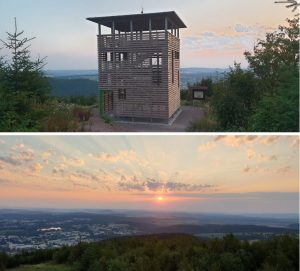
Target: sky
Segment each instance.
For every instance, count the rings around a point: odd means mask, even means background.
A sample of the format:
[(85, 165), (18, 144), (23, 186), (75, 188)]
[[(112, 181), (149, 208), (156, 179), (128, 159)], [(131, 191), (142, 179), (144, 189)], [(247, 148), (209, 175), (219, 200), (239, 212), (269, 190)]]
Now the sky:
[(120, 209), (162, 211), (208, 212), (219, 213), (298, 213), (299, 203), (299, 136), (166, 136), (100, 135), (70, 136), (56, 135), (50, 136), (14, 135), (6, 136), (0, 135), (0, 208), (65, 208)]
[(14, 28), (14, 17), (16, 17), (20, 29), (25, 30), (26, 37), (37, 37), (32, 43), (32, 54), (35, 58), (39, 55), (48, 57), (46, 69), (97, 69), (97, 50), (96, 43), (97, 25), (84, 19), (84, 18), (141, 13), (142, 6), (145, 13), (175, 10), (189, 28), (181, 30), (181, 45), (182, 49), (181, 60), (182, 67), (226, 68), (236, 61), (246, 66), (246, 62), (243, 55), (245, 50), (252, 50), (258, 38), (264, 38), (266, 32), (274, 31), (278, 25), (283, 24), (287, 18), (293, 17), (293, 13), (282, 5), (276, 5), (273, 0), (224, 0), (220, 1), (204, 0), (151, 0), (132, 0), (128, 1), (120, 0), (108, 1), (104, 0), (0, 0), (0, 39), (6, 39), (6, 31), (12, 32)]

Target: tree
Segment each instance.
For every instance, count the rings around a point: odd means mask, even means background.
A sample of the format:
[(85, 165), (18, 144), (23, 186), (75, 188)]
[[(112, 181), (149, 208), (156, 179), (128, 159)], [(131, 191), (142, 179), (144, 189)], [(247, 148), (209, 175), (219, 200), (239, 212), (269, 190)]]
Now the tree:
[(255, 48), (253, 53), (246, 52), (245, 55), (249, 63), (252, 70), (259, 79), (259, 83), (260, 89), (263, 95), (256, 108), (250, 121), (250, 126), (252, 131), (269, 132), (294, 132), (299, 131), (299, 40), (299, 21), (297, 17), (291, 20), (287, 20), (289, 26), (279, 26), (278, 30), (272, 33), (267, 34), (265, 41), (261, 40)]
[(295, 132), (299, 131), (299, 79), (298, 70), (292, 68), (281, 72), (278, 85), (273, 94), (265, 95), (259, 103), (252, 116), (250, 122), (250, 128), (252, 131), (269, 132)]
[[(25, 129), (32, 128), (36, 124), (33, 116), (35, 104), (43, 103), (48, 99), (49, 91), (49, 86), (47, 78), (44, 75), (42, 70), (45, 65), (45, 58), (34, 60), (31, 59), (30, 50), (30, 42), (35, 38), (23, 38), (24, 31), (18, 31), (16, 20), (15, 21), (15, 29), (13, 33), (7, 32), (7, 41), (0, 40), (9, 53), (9, 60), (5, 62), (1, 60), (0, 94), (2, 102), (0, 105), (0, 113), (5, 113), (5, 115), (0, 121), (0, 131), (18, 130), (18, 125)], [(7, 103), (11, 111), (9, 116), (7, 116)], [(7, 123), (7, 118), (10, 119), (11, 123)]]
[(274, 92), (274, 89), (278, 86), (280, 73), (284, 67), (298, 67), (299, 59), (299, 21), (296, 17), (291, 20), (287, 20), (289, 26), (279, 26), (278, 30), (272, 33), (268, 33), (266, 36), (266, 40), (259, 40), (257, 45), (254, 48), (253, 53), (249, 52), (245, 52), (245, 56), (251, 68), (255, 74), (260, 80), (260, 87), (263, 92), (268, 94)]
[(253, 111), (259, 95), (257, 84), (257, 80), (252, 72), (243, 70), (240, 65), (235, 63), (234, 68), (231, 68), (229, 73), (226, 75), (224, 80), (215, 85), (211, 102), (213, 110), (221, 129), (229, 131), (246, 130), (248, 126), (249, 119)]

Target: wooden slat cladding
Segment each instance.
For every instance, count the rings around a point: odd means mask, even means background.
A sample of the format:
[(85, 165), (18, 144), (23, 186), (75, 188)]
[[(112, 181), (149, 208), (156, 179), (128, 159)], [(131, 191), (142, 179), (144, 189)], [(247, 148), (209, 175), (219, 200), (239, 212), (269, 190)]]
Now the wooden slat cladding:
[(172, 34), (168, 33), (168, 76), (168, 95), (169, 101), (168, 99), (169, 107), (169, 117), (170, 117), (177, 112), (176, 111), (180, 108), (180, 40)]
[[(178, 109), (180, 105), (180, 95), (178, 79), (179, 63), (178, 59), (173, 60), (174, 69), (172, 69), (172, 58), (175, 58), (175, 52), (172, 56), (172, 51), (179, 53), (179, 39), (171, 34), (164, 31), (157, 31), (155, 32), (138, 32), (110, 35), (104, 35), (98, 36), (98, 50), (100, 81), (100, 89), (104, 91), (112, 91), (113, 95), (113, 112), (115, 116), (120, 118), (145, 119), (159, 119), (168, 120)], [(126, 98), (120, 99), (119, 93), (126, 91)], [(172, 80), (172, 70), (174, 70), (174, 83)]]

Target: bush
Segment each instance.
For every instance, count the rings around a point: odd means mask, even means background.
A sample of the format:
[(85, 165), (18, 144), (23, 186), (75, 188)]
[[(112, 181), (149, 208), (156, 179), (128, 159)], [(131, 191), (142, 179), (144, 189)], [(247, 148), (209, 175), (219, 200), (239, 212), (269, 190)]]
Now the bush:
[(267, 132), (279, 132), (283, 131), (288, 132), (295, 132), (299, 131), (299, 81), (298, 70), (290, 68), (282, 72), (279, 83), (279, 86), (275, 89), (274, 93), (264, 96), (259, 103), (252, 116), (250, 120), (250, 129), (254, 131)]
[(73, 105), (69, 104), (60, 103), (56, 101), (53, 101), (49, 106), (48, 110), (48, 114), (47, 116), (42, 122), (43, 131), (48, 132), (72, 132), (77, 130), (78, 126), (78, 125), (73, 115), (73, 111), (74, 107)]
[(81, 121), (89, 121), (89, 120), (91, 116), (91, 108), (89, 107), (83, 107), (75, 106), (73, 110), (73, 115)]

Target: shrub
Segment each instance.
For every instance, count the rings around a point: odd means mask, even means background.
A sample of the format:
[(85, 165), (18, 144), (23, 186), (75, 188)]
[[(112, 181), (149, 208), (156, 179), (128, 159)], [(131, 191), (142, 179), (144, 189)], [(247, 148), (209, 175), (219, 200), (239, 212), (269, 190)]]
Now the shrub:
[(48, 116), (42, 121), (43, 131), (52, 132), (72, 132), (77, 130), (78, 126), (78, 125), (73, 115), (73, 110), (74, 106), (73, 105), (61, 103), (55, 101), (49, 106)]

